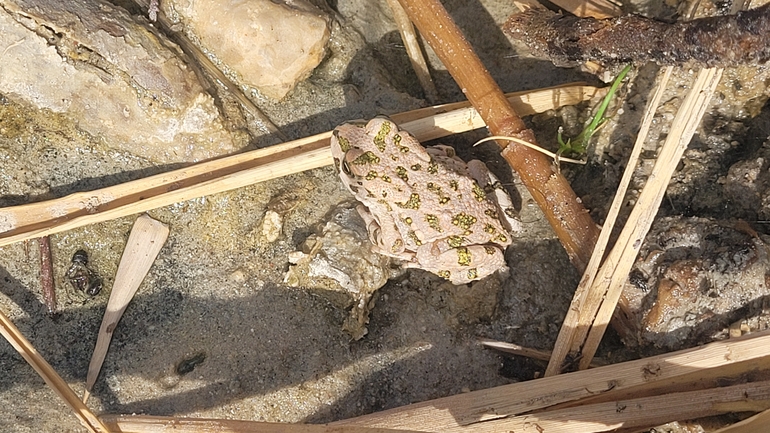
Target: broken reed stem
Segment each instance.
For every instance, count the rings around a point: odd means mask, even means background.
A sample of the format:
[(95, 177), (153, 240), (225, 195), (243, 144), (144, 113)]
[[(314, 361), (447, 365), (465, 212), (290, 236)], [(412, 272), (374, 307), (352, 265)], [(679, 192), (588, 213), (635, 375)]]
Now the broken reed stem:
[(75, 393), (53, 368), (36, 350), (33, 346), (21, 333), (4, 313), (0, 312), (0, 333), (33, 368), (44, 380), (49, 387), (68, 405), (84, 427), (92, 433), (109, 433), (109, 431), (102, 423), (78, 397)]
[(169, 227), (145, 214), (140, 216), (135, 222), (130, 233), (118, 267), (113, 286), (99, 331), (95, 348), (87, 372), (86, 390), (82, 402), (86, 402), (97, 378), (109, 347), (112, 336), (125, 310), (152, 266), (158, 254), (167, 240), (169, 233)]
[[(537, 145), (534, 134), (524, 123), (505, 98), (503, 94), (447, 12), (438, 0), (399, 0), (412, 21), (429, 44), (486, 123), (492, 135), (512, 136)], [(574, 266), (582, 271), (588, 262), (599, 231), (592, 219), (563, 176), (554, 170), (550, 159), (538, 152), (518, 144), (509, 144), (501, 153), (512, 169), (516, 171), (553, 228)]]
[[(626, 280), (640, 248), (658, 211), (669, 182), (683, 154), (703, 117), (722, 75), (722, 68), (701, 69), (696, 80), (677, 113), (651, 173), (616, 243), (604, 262), (590, 292), (596, 295), (605, 294), (595, 318), (588, 312), (581, 311), (581, 319), (578, 325), (578, 333), (587, 330), (587, 335), (581, 350), (580, 370), (587, 368), (597, 350), (606, 329), (612, 317), (622, 293), (623, 285)], [(573, 342), (574, 349), (579, 340)]]
[(657, 85), (652, 98), (648, 104), (634, 146), (627, 162), (626, 167), (588, 265), (575, 292), (555, 344), (552, 357), (545, 372), (545, 376), (551, 376), (560, 373), (568, 355), (578, 356), (588, 331), (583, 331), (579, 325), (581, 315), (591, 311), (590, 317), (595, 317), (595, 313), (598, 309), (604, 296), (603, 292), (592, 295), (591, 291), (595, 277), (600, 265), (628, 189), (657, 109), (673, 69), (672, 67), (666, 67), (663, 74), (657, 81)]
[[(103, 221), (143, 212), (156, 208), (261, 182), (331, 164), (332, 158), (329, 149), (330, 132), (320, 134), (265, 148), (200, 163), (176, 170), (92, 191), (74, 193), (68, 196), (47, 201), (0, 208), (0, 246), (64, 231)], [(478, 113), (466, 101), (420, 109), (390, 116), (394, 121), (422, 142), (482, 127), (484, 123)], [(532, 114), (564, 105), (575, 104), (593, 97), (606, 90), (584, 85), (564, 85), (531, 92), (520, 92), (509, 94), (510, 101), (521, 114)]]
[(706, 417), (731, 412), (754, 411), (767, 409), (770, 405), (770, 380), (717, 388), (612, 401), (536, 413), (490, 421), (488, 425), (476, 425), (462, 431), (468, 433), (514, 432), (533, 433), (594, 433), (614, 431), (620, 428), (648, 429), (668, 422)]
[(47, 235), (38, 239), (40, 258), (40, 272), (42, 295), (49, 316), (55, 315), (57, 311), (57, 304), (54, 279), (50, 239)]
[(426, 100), (433, 105), (438, 99), (437, 91), (431, 77), (427, 64), (420, 47), (414, 27), (404, 9), (397, 0), (388, 0), (389, 5), (405, 46), (406, 51), (416, 75), (423, 89)]
[(173, 431), (175, 433), (310, 433), (420, 433), (413, 430), (398, 430), (352, 426), (337, 426), (333, 427), (326, 425), (274, 423), (239, 420), (233, 420), (202, 418), (187, 418), (138, 415), (102, 415), (101, 420), (115, 432), (138, 433), (164, 433)]
[[(770, 380), (703, 390), (665, 394), (657, 396), (626, 399), (540, 412), (477, 423), (458, 429), (449, 430), (467, 433), (495, 433), (503, 431), (530, 433), (590, 433), (612, 431), (622, 428), (645, 429), (679, 419), (691, 419), (731, 412), (762, 410), (770, 406)], [(227, 420), (139, 416), (124, 416), (108, 415), (102, 417), (103, 422), (117, 432), (146, 433), (158, 433), (172, 430), (177, 433), (209, 432), (258, 433), (383, 433), (414, 432), (409, 430), (337, 425), (299, 425)], [(424, 431), (441, 431), (427, 424)], [(762, 428), (753, 430), (739, 430), (743, 432), (766, 431)]]
[[(668, 393), (718, 387), (729, 378), (736, 378), (749, 373), (770, 368), (770, 346), (770, 330), (759, 333), (671, 353), (575, 372), (450, 396), (336, 422), (331, 425), (352, 425), (389, 428), (424, 429), (436, 432), (449, 432), (466, 433), (475, 427), (488, 427), (488, 431), (510, 431), (496, 424), (497, 420), (538, 411), (565, 403), (575, 406), (653, 396)], [(584, 430), (576, 429), (569, 432)]]

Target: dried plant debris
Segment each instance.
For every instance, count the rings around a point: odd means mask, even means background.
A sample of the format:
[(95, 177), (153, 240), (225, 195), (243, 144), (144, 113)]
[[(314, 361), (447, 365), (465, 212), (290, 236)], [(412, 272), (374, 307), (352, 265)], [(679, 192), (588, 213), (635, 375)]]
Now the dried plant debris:
[(725, 67), (743, 64), (763, 64), (770, 60), (770, 4), (733, 15), (702, 18), (686, 22), (668, 23), (635, 15), (606, 19), (580, 18), (559, 14), (538, 6), (510, 17), (504, 27), (505, 33), (526, 43), (535, 53), (547, 56), (557, 65), (569, 65), (588, 60), (607, 62), (652, 61), (662, 65), (680, 65), (689, 61), (709, 67)]

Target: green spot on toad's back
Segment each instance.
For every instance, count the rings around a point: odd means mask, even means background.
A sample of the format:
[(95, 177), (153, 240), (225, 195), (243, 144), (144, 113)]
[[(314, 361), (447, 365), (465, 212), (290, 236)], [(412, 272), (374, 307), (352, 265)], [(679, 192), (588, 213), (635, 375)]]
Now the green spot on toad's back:
[(381, 200), (383, 199), (379, 200), (378, 199), (378, 203), (382, 205), (386, 208), (388, 212), (392, 212), (393, 209), (392, 208), (389, 203), (385, 200)]
[(421, 170), (421, 165), (419, 164), (415, 164), (411, 166), (410, 169), (414, 171), (418, 171)]
[(454, 236), (449, 236), (447, 239), (447, 244), (448, 244), (450, 248), (456, 248), (461, 246), (468, 240), (458, 235), (452, 235)]
[(439, 270), (437, 273), (438, 276), (447, 280), (449, 280), (451, 276), (451, 272), (447, 270)]
[(486, 194), (484, 190), (475, 182), (474, 182), (472, 190), (474, 196), (477, 201), (481, 202), (487, 199)]
[(402, 203), (396, 202), (396, 205), (402, 208), (408, 209), (412, 209), (416, 210), (420, 208), (420, 197), (417, 193), (412, 193), (406, 203)]
[(491, 246), (484, 246), (485, 252), (489, 255), (494, 255), (497, 251), (497, 249)]
[(408, 182), (408, 177), (407, 173), (406, 168), (401, 166), (397, 166), (396, 168), (396, 172), (397, 176), (403, 180), (404, 182)]
[(391, 246), (391, 252), (395, 254), (401, 252), (403, 249), (403, 240), (401, 239), (396, 239)]
[(407, 234), (407, 236), (415, 245), (420, 246), (422, 245), (422, 242), (414, 231), (409, 231)]
[(378, 176), (378, 175), (376, 171), (369, 171), (365, 177), (366, 180), (372, 180), (377, 178)]
[(434, 162), (436, 161), (431, 160), (428, 166), (427, 171), (430, 174), (437, 174), (438, 172), (438, 167), (437, 163)]
[(467, 272), (467, 277), (469, 280), (473, 280), (478, 278), (478, 272), (476, 268), (469, 268)]
[(335, 130), (334, 135), (337, 139), (340, 149), (343, 153), (349, 151), (351, 148), (350, 142), (339, 134), (339, 131)]
[(378, 149), (383, 153), (386, 147), (385, 138), (391, 130), (391, 123), (387, 121), (383, 122), (381, 127), (377, 134), (374, 138), (374, 143)]
[(455, 215), (452, 220), (452, 224), (461, 228), (467, 230), (477, 221), (477, 218), (471, 215), (464, 213), (460, 213)]
[(450, 187), (455, 191), (457, 191), (459, 187), (459, 185), (458, 181), (453, 179), (449, 183)]
[(425, 218), (429, 225), (432, 229), (438, 232), (442, 232), (443, 231), (441, 227), (439, 222), (439, 218), (435, 215), (429, 214), (425, 214)]
[(391, 178), (389, 177), (390, 176), (384, 175), (381, 177), (382, 181), (389, 183), (391, 183)]
[(355, 158), (352, 162), (351, 160), (351, 164), (358, 165), (379, 164), (380, 158), (370, 151), (368, 151)]
[(489, 234), (493, 234), (497, 231), (496, 230), (494, 226), (490, 224), (486, 224), (484, 227), (484, 231)]
[(427, 185), (426, 184), (428, 190), (438, 195), (442, 194), (441, 193), (441, 187), (432, 182), (428, 182)]
[(469, 266), (471, 262), (472, 258), (471, 254), (467, 247), (460, 247), (456, 249), (458, 256), (458, 264), (462, 266)]

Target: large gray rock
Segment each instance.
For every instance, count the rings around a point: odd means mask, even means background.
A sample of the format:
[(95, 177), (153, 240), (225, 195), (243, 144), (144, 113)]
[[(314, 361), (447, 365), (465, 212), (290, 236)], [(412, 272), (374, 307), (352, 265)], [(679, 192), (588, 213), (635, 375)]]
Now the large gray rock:
[(49, 0), (2, 0), (0, 12), (0, 93), (38, 108), (65, 113), (75, 121), (79, 128), (97, 137), (103, 137), (111, 147), (133, 153), (159, 163), (201, 160), (237, 150), (233, 136), (225, 129), (212, 97), (205, 92), (193, 71), (169, 47), (168, 42), (137, 23), (124, 10), (99, 0), (58, 2)]

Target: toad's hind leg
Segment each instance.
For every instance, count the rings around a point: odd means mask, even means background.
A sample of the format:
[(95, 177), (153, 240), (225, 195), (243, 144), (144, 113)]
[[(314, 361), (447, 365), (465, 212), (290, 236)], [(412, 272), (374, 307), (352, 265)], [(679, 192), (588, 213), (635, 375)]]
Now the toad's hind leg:
[(464, 246), (447, 250), (442, 253), (438, 253), (438, 247), (426, 245), (417, 250), (416, 257), (416, 263), (410, 263), (406, 266), (421, 268), (442, 277), (457, 285), (464, 284), (483, 278), (501, 269), (507, 269), (503, 250), (496, 245), (476, 245)]

